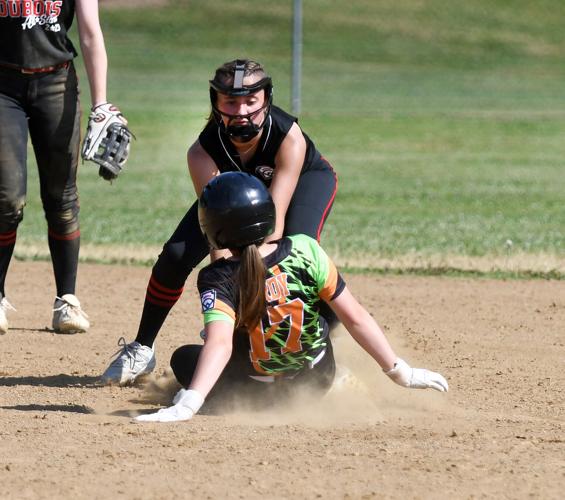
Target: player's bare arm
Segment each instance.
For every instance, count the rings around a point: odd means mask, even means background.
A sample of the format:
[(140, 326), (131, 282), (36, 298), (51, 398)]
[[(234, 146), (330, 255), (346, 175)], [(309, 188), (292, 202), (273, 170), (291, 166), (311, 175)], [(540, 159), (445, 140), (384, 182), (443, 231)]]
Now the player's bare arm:
[(188, 388), (180, 390), (173, 399), (173, 406), (162, 409), (155, 413), (137, 416), (136, 420), (140, 422), (168, 422), (189, 420), (199, 411), (207, 396), (218, 380), (231, 357), (233, 348), (232, 339), (234, 332), (234, 327), (233, 323), (221, 320), (209, 322), (205, 327), (206, 335), (206, 341), (200, 353), (193, 377)]
[(107, 102), (106, 90), (107, 82), (107, 57), (102, 30), (100, 26), (98, 8), (98, 0), (76, 0), (76, 13), (80, 44), (89, 83), (91, 94), (91, 102), (93, 108), (99, 105)]
[(206, 339), (198, 360), (193, 377), (188, 389), (198, 391), (202, 396), (205, 399), (210, 391), (216, 383), (227, 364), (232, 354), (234, 327), (233, 323), (226, 321), (219, 320), (213, 321), (205, 325)]
[(391, 346), (378, 325), (373, 318), (351, 293), (346, 286), (342, 293), (336, 298), (328, 303), (350, 334), (363, 349), (374, 358), (384, 371), (392, 369), (396, 360), (396, 356)]
[(196, 195), (200, 197), (202, 191), (205, 185), (214, 177), (219, 175), (219, 171), (215, 163), (208, 153), (204, 150), (197, 140), (189, 149), (187, 155), (188, 168)]
[(392, 381), (404, 387), (419, 389), (431, 388), (441, 392), (448, 392), (448, 383), (441, 374), (422, 368), (412, 368), (406, 361), (397, 357), (381, 329), (365, 308), (356, 300), (346, 287), (338, 297), (328, 303), (354, 339), (358, 342), (365, 351), (373, 357)]
[[(203, 187), (214, 177), (220, 174), (220, 173), (215, 163), (210, 156), (202, 147), (197, 140), (189, 149), (187, 155), (188, 168), (196, 195), (200, 197)], [(210, 258), (212, 262), (220, 258), (231, 256), (230, 252), (226, 250), (211, 250), (210, 254)]]
[(276, 209), (276, 224), (274, 233), (268, 237), (266, 241), (273, 241), (279, 239), (283, 236), (285, 218), (288, 207), (295, 190), (305, 157), (306, 151), (306, 143), (303, 135), (298, 125), (294, 123), (282, 143), (276, 157), (276, 166), (270, 190)]

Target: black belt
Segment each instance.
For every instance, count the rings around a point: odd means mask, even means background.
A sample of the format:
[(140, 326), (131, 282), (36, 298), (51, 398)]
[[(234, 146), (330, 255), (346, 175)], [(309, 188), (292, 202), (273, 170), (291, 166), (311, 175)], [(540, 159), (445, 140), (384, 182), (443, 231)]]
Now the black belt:
[(70, 64), (70, 61), (66, 61), (66, 62), (55, 65), (38, 68), (23, 68), (15, 66), (0, 64), (1, 68), (7, 69), (23, 74), (29, 74), (48, 73), (53, 72), (59, 69), (68, 68)]

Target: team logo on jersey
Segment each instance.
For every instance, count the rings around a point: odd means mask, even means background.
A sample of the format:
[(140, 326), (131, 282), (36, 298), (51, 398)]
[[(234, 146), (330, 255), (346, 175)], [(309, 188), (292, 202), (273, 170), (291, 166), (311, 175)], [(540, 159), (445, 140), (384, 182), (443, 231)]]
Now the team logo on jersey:
[(271, 181), (273, 176), (274, 169), (272, 167), (268, 166), (258, 166), (255, 170), (255, 172), (257, 176), (265, 181)]
[(216, 297), (216, 293), (215, 290), (207, 290), (201, 294), (201, 299), (202, 311), (203, 313), (207, 311), (212, 310), (215, 306)]
[(46, 31), (58, 32), (62, 29), (57, 19), (61, 13), (63, 0), (0, 0), (0, 17), (25, 18), (24, 22), (21, 24), (22, 30), (32, 29), (36, 26), (41, 26)]

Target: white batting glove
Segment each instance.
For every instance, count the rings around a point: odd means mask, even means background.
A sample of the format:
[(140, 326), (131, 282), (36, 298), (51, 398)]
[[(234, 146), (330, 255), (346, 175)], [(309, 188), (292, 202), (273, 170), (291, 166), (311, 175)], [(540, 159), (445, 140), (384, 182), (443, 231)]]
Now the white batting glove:
[(446, 380), (441, 374), (425, 369), (410, 367), (404, 360), (397, 358), (394, 366), (391, 370), (384, 372), (396, 383), (404, 387), (422, 389), (431, 388), (441, 392), (448, 392), (448, 384)]
[(154, 413), (136, 416), (135, 420), (139, 422), (172, 422), (189, 420), (198, 412), (205, 400), (197, 390), (191, 390), (181, 389), (175, 396), (173, 400), (174, 405), (170, 407), (162, 409)]

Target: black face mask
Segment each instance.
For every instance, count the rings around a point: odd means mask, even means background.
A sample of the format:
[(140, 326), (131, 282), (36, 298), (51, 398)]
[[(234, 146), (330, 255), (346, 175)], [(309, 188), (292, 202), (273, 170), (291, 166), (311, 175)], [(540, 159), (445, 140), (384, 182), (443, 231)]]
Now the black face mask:
[[(269, 104), (267, 104), (255, 112), (245, 115), (230, 115), (225, 113), (221, 113), (218, 109), (220, 127), (229, 137), (243, 143), (247, 142), (257, 136), (265, 124), (268, 113)], [(260, 125), (255, 124), (252, 120), (257, 114), (265, 111), (265, 117)], [(228, 123), (226, 126), (222, 118), (222, 116), (228, 117)], [(232, 124), (236, 121), (240, 121), (245, 120), (245, 124)]]
[[(270, 77), (266, 76), (259, 81), (251, 85), (243, 85), (243, 81), (245, 73), (245, 61), (238, 60), (234, 71), (233, 84), (227, 85), (220, 81), (210, 80), (210, 97), (214, 116), (221, 132), (225, 133), (232, 139), (245, 143), (257, 136), (265, 124), (269, 115), (272, 102), (272, 83)], [(265, 92), (266, 103), (262, 108), (252, 113), (245, 115), (230, 115), (219, 110), (216, 105), (218, 93), (234, 96), (246, 96), (255, 93), (263, 89)], [(254, 124), (251, 118), (264, 111), (264, 119), (260, 125)], [(246, 120), (244, 124), (234, 125), (233, 122), (242, 120)], [(227, 117), (228, 121), (227, 125), (223, 122), (223, 117)]]

